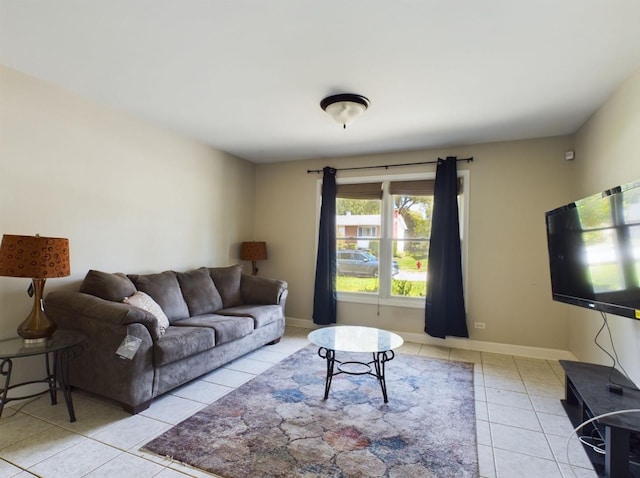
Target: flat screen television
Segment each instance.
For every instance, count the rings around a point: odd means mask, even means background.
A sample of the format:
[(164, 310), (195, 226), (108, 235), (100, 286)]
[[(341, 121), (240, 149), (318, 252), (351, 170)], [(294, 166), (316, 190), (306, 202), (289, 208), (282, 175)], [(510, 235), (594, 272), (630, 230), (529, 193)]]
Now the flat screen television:
[(640, 320), (640, 179), (546, 212), (546, 226), (553, 300)]

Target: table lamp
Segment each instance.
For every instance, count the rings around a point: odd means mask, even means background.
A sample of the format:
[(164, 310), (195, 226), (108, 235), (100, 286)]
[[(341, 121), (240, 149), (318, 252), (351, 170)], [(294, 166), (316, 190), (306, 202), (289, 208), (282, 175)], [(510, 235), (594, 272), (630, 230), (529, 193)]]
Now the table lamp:
[(267, 251), (265, 242), (255, 241), (250, 242), (243, 242), (241, 248), (241, 260), (251, 261), (252, 265), (252, 275), (257, 275), (258, 271), (256, 264), (257, 261), (267, 259)]
[(18, 327), (17, 332), (23, 339), (25, 344), (41, 343), (47, 340), (56, 329), (56, 325), (46, 317), (43, 305), (43, 292), (45, 284), (47, 278), (65, 277), (70, 275), (69, 242), (67, 238), (54, 238), (37, 236), (21, 236), (4, 234), (0, 246), (0, 276), (24, 278), (32, 278), (32, 283), (28, 290), (29, 295), (34, 297), (34, 304), (30, 314)]

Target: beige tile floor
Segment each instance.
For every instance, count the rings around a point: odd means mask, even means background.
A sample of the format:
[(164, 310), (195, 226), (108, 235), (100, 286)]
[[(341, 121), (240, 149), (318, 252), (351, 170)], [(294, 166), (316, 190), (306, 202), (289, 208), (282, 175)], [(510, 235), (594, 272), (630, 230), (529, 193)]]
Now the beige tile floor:
[[(288, 327), (285, 336), (279, 344), (265, 347), (233, 362), (154, 401), (151, 407), (138, 415), (132, 416), (113, 405), (79, 393), (73, 395), (78, 421), (70, 424), (64, 405), (51, 406), (45, 396), (29, 403), (6, 408), (0, 422), (0, 477), (76, 477), (161, 478), (208, 477), (212, 475), (139, 451), (144, 443), (308, 344), (306, 337), (308, 330)], [(576, 440), (571, 440), (567, 451), (567, 438), (573, 429), (560, 403), (564, 394), (562, 369), (557, 362), (407, 343), (399, 351), (403, 353), (475, 363), (476, 423), (481, 478), (579, 478), (596, 477), (581, 447)]]

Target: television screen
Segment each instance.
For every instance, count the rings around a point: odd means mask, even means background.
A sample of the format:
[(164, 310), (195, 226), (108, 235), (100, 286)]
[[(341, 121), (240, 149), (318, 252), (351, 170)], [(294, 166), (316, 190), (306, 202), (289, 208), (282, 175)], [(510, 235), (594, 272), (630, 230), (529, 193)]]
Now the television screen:
[(640, 179), (569, 204), (546, 213), (546, 223), (552, 290), (554, 300), (640, 320)]

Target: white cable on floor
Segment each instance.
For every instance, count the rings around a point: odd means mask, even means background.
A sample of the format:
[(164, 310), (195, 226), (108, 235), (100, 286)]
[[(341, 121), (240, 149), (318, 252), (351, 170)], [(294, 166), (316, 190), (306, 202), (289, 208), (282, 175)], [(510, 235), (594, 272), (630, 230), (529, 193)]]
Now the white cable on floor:
[(624, 410), (620, 410), (599, 415), (585, 421), (572, 430), (567, 439), (565, 447), (567, 462), (572, 473), (573, 477), (577, 478), (569, 459), (569, 451), (568, 449), (569, 443), (574, 434), (578, 432), (582, 428), (586, 425), (593, 422), (606, 417), (623, 414), (632, 413), (640, 413), (640, 409), (626, 409)]

